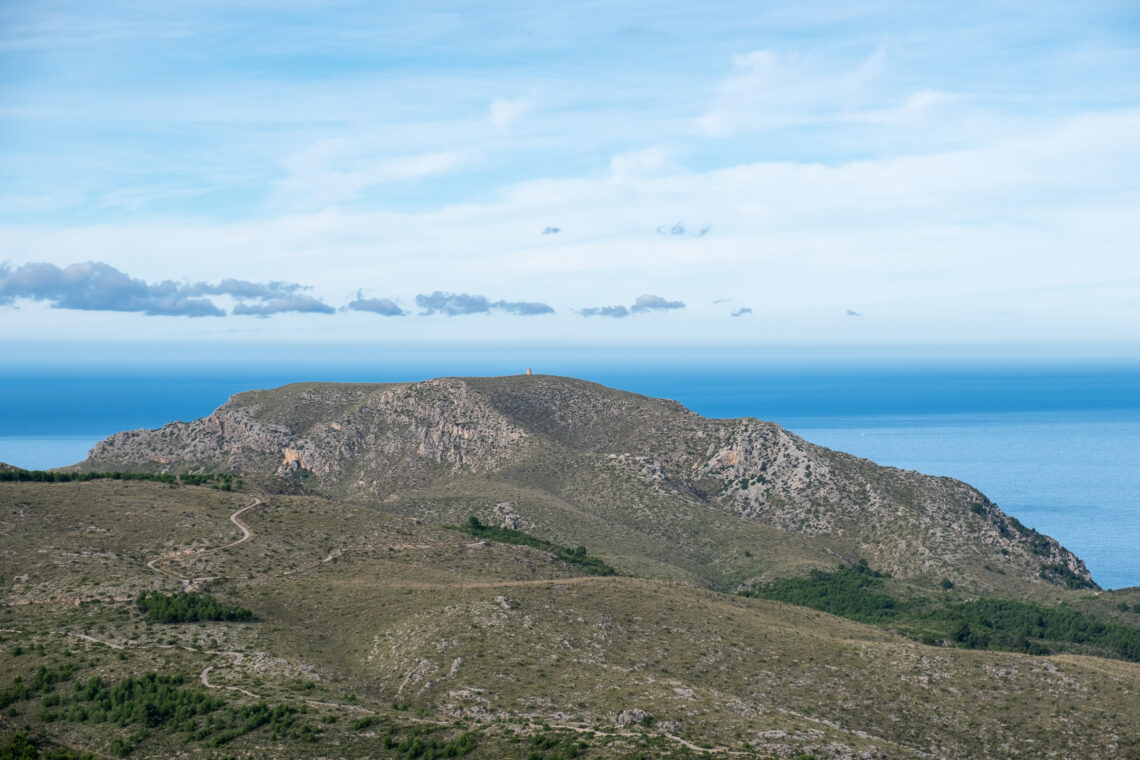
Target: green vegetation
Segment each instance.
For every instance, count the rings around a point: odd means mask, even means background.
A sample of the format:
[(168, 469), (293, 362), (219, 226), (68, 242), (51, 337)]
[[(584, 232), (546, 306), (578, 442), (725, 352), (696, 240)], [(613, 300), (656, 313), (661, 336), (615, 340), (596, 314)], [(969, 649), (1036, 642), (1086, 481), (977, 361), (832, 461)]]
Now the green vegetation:
[(242, 480), (228, 473), (218, 474), (200, 474), (186, 473), (180, 474), (124, 472), (70, 472), (35, 470), (13, 469), (0, 471), (0, 482), (37, 482), (54, 483), (85, 482), (105, 479), (131, 481), (150, 481), (164, 483), (172, 486), (183, 485), (210, 485), (219, 490), (229, 491), (233, 489), (242, 487)]
[(590, 746), (573, 735), (538, 733), (531, 737), (526, 760), (567, 760), (578, 757)]
[(249, 621), (254, 619), (253, 613), (245, 607), (224, 605), (213, 596), (196, 592), (179, 592), (169, 595), (156, 590), (141, 593), (136, 600), (137, 608), (155, 622), (168, 623), (177, 623), (207, 621)]
[(944, 644), (972, 649), (983, 649), (1042, 654), (1085, 648), (1119, 659), (1140, 662), (1140, 629), (1107, 620), (1101, 620), (1062, 606), (1048, 607), (1037, 603), (988, 597), (956, 602), (921, 597), (905, 600), (896, 599), (883, 590), (883, 580), (889, 576), (871, 569), (864, 559), (857, 564), (840, 567), (831, 572), (813, 570), (808, 578), (783, 579), (743, 595), (775, 600), (812, 608), (857, 621), (893, 627), (928, 644)]
[(25, 733), (15, 733), (0, 747), (0, 760), (96, 760), (96, 756), (89, 753), (79, 753), (63, 748), (43, 749)]
[(476, 516), (471, 515), (466, 523), (460, 529), (476, 537), (511, 544), (527, 546), (554, 554), (558, 559), (577, 566), (592, 575), (610, 576), (617, 575), (617, 570), (599, 558), (588, 555), (585, 545), (573, 549), (555, 544), (522, 531), (508, 528), (497, 528), (483, 524)]
[(752, 596), (809, 607), (860, 622), (883, 624), (896, 618), (905, 606), (893, 597), (881, 591), (882, 579), (888, 576), (870, 568), (864, 559), (854, 566), (842, 566), (831, 572), (812, 570), (809, 577), (782, 579), (758, 590), (742, 592), (744, 596)]
[[(876, 754), (891, 758), (1037, 756), (1043, 746), (1067, 758), (1135, 756), (1140, 666), (1094, 656), (1043, 658), (966, 647), (1124, 656), (1109, 650), (1104, 620), (1140, 628), (1140, 589), (1092, 594), (1037, 579), (1040, 563), (1075, 563), (1055, 549), (1049, 557), (1018, 551), (1004, 560), (994, 533), (986, 551), (912, 572), (886, 539), (857, 543), (834, 533), (812, 540), (717, 507), (676, 501), (669, 482), (643, 483), (648, 461), (672, 461), (666, 444), (642, 458), (601, 456), (581, 460), (545, 444), (509, 476), (461, 473), (381, 501), (338, 501), (300, 492), (273, 493), (247, 518), (253, 539), (226, 551), (198, 551), (234, 542), (237, 531), (228, 518), (240, 505), (231, 492), (153, 482), (0, 483), (0, 667), (0, 746), (19, 730), (42, 756), (55, 749), (133, 758), (352, 757), (564, 758), (693, 760), (721, 747), (755, 758)], [(140, 591), (176, 590), (145, 563), (168, 556), (164, 569), (185, 577), (212, 577), (210, 592), (223, 603), (255, 609), (258, 622), (157, 623), (134, 607)], [(128, 722), (69, 719), (103, 708), (75, 693), (97, 675), (107, 690), (150, 673), (187, 674), (165, 702), (131, 688), (144, 723), (124, 707)], [(778, 584), (790, 602), (807, 593), (832, 612), (718, 593), (756, 577), (801, 579)], [(587, 548), (628, 575), (597, 579), (556, 558), (557, 543)], [(193, 715), (177, 730), (145, 723), (146, 714), (199, 710), (192, 693), (225, 701), (217, 709)], [(525, 515), (531, 533), (459, 530), (472, 513), (497, 526), (495, 513)], [(1036, 602), (1035, 607), (983, 607), (978, 597)], [(871, 563), (842, 568), (821, 546)], [(654, 718), (617, 725), (614, 717), (635, 707)], [(953, 544), (930, 545), (937, 557), (954, 557)], [(1034, 629), (1038, 609), (1047, 611), (1042, 639)], [(468, 547), (482, 537), (494, 539), (490, 549)], [(720, 487), (712, 480), (696, 484), (715, 495)], [(286, 487), (267, 478), (258, 487)]]
[(1040, 578), (1052, 582), (1063, 584), (1067, 588), (1077, 590), (1093, 587), (1088, 582), (1074, 572), (1064, 563), (1041, 564), (1038, 574)]
[(423, 724), (408, 728), (402, 735), (396, 726), (390, 726), (384, 738), (384, 746), (390, 750), (394, 750), (396, 757), (411, 760), (432, 760), (462, 757), (471, 753), (476, 748), (476, 735), (469, 732), (463, 733), (453, 740), (442, 740), (429, 737), (436, 728)]
[(151, 672), (139, 677), (127, 677), (109, 685), (98, 675), (75, 683), (71, 690), (57, 689), (58, 685), (72, 679), (75, 668), (55, 670), (41, 666), (27, 684), (19, 676), (4, 693), (5, 704), (30, 700), (42, 693), (40, 717), (45, 723), (77, 723), (114, 725), (121, 728), (138, 727), (129, 737), (117, 736), (111, 742), (111, 752), (121, 756), (127, 755), (154, 730), (183, 733), (186, 742), (200, 742), (211, 747), (219, 747), (255, 730), (268, 727), (270, 740), (289, 738), (315, 742), (321, 730), (298, 721), (299, 709), (283, 705), (271, 706), (261, 700), (253, 705), (233, 706), (199, 688), (187, 685), (187, 677), (181, 674), (163, 675)]
[(78, 667), (73, 664), (67, 664), (58, 669), (53, 669), (40, 665), (26, 684), (22, 677), (17, 676), (10, 687), (0, 693), (0, 710), (16, 702), (32, 698), (37, 694), (54, 690), (56, 684), (62, 682), (70, 680)]

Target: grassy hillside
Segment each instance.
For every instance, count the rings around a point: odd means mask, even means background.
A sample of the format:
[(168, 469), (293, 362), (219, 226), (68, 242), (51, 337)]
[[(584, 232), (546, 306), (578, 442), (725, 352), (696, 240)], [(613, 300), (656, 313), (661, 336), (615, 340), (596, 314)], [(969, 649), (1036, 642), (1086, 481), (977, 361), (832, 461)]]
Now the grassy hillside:
[[(771, 423), (748, 419), (711, 421), (675, 404), (569, 378), (540, 375), (496, 378), (450, 378), (394, 385), (306, 383), (240, 394), (204, 420), (118, 434), (97, 445), (79, 471), (117, 470), (163, 474), (227, 472), (251, 478), (273, 478), (330, 498), (455, 523), (474, 512), (494, 526), (510, 523), (572, 546), (588, 538), (628, 568), (659, 577), (690, 580), (718, 590), (763, 580), (768, 573), (865, 557), (876, 566), (926, 585), (947, 577), (962, 588), (1021, 593), (1041, 585), (1096, 588), (1082, 562), (1051, 539), (1013, 520), (968, 484), (885, 467), (813, 445)], [(769, 552), (766, 546), (787, 542), (802, 549), (795, 552)], [(795, 561), (751, 562), (761, 555), (795, 556)]]
[[(579, 509), (576, 520), (520, 526), (540, 539), (529, 546), (448, 529), (470, 515), (513, 513), (502, 501), (556, 510), (548, 491), (515, 490), (493, 502), (498, 486), (487, 485), (486, 502), (471, 498), (474, 477), (449, 496), (442, 485), (377, 508), (309, 496), (257, 494), (262, 503), (236, 518), (253, 533), (248, 542), (220, 550), (243, 535), (230, 516), (254, 501), (251, 493), (149, 482), (0, 483), (0, 694), (0, 743), (24, 736), (42, 747), (134, 757), (449, 757), (509, 758), (812, 757), (1140, 757), (1139, 664), (1076, 653), (1042, 656), (926, 645), (898, 630), (782, 602), (721, 593), (703, 586), (734, 573), (765, 582), (839, 564), (817, 539), (780, 542), (772, 528), (749, 522), (701, 524), (700, 533), (725, 539), (724, 547), (684, 540), (682, 525), (638, 530), (635, 521), (608, 529), (600, 515)], [(250, 609), (252, 621), (154, 622), (136, 605), (140, 592), (183, 592), (183, 577), (226, 607)], [(1041, 584), (1036, 601), (1053, 609), (1059, 604), (1117, 625), (1137, 626), (1140, 591), (1085, 593)], [(951, 605), (976, 598), (969, 589), (914, 586), (913, 580), (889, 578), (880, 589), (895, 596), (943, 594)], [(579, 546), (624, 574), (602, 577), (558, 556), (558, 546)], [(96, 720), (101, 686), (86, 691), (94, 678), (129, 704), (116, 720)], [(185, 704), (177, 725), (152, 719)], [(704, 572), (701, 557), (734, 556)]]

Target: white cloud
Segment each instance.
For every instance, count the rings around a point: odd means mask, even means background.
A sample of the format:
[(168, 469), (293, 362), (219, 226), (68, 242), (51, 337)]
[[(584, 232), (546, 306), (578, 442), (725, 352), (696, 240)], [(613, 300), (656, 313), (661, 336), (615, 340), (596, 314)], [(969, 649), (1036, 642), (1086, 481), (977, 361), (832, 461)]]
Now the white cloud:
[(315, 208), (355, 199), (364, 191), (378, 186), (402, 182), (410, 182), (450, 174), (471, 164), (474, 156), (458, 151), (442, 151), (399, 156), (378, 155), (371, 146), (344, 139), (323, 139), (281, 162), (288, 175), (277, 183), (277, 198), (287, 204)]
[(647, 148), (618, 154), (613, 156), (610, 161), (610, 171), (613, 178), (618, 181), (624, 181), (661, 174), (667, 172), (676, 172), (679, 168), (673, 161), (670, 151), (662, 146), (654, 146)]
[(535, 101), (531, 99), (514, 100), (504, 99), (497, 99), (490, 104), (489, 108), (492, 124), (496, 127), (502, 129), (508, 128), (515, 124), (519, 119), (534, 107)]
[(732, 73), (718, 84), (712, 108), (697, 120), (701, 133), (711, 137), (723, 138), (743, 133), (803, 126), (857, 122), (897, 126), (916, 126), (934, 110), (959, 98), (955, 95), (930, 88), (919, 89), (905, 94), (898, 93), (898, 86), (888, 81), (888, 56), (885, 48), (878, 48), (856, 63), (785, 54), (763, 50), (733, 57)]

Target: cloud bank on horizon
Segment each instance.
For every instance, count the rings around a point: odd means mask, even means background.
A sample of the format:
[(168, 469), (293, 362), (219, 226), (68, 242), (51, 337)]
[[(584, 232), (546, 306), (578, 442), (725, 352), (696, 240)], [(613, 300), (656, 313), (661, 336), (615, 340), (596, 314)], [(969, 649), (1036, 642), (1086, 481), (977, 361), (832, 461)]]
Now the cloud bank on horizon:
[(628, 2), (533, 7), (495, 0), (430, 8), (299, 4), (282, 14), (204, 3), (147, 6), (113, 1), (96, 6), (13, 5), (0, 26), (0, 133), (0, 256), (0, 330), (34, 340), (93, 335), (112, 328), (132, 338), (240, 340), (242, 334), (222, 325), (246, 316), (257, 339), (318, 338), (334, 321), (343, 337), (370, 337), (381, 323), (414, 340), (549, 338), (580, 342), (786, 341), (810, 344), (1096, 341), (1134, 345), (1140, 332), (1140, 260), (1132, 250), (1140, 230), (1140, 7), (1116, 0), (1047, 5), (1021, 0), (940, 8), (890, 0), (861, 7), (835, 0), (793, 6)]

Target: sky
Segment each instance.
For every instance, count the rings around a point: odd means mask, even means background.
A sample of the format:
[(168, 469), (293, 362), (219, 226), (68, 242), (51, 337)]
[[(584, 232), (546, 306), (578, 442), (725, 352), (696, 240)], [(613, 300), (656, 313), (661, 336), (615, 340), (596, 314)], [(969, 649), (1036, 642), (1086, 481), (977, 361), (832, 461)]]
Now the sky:
[(48, 346), (113, 340), (170, 345), (270, 346), (303, 343), (670, 345), (822, 347), (1101, 347), (1107, 355), (1136, 356), (1140, 331), (1140, 4), (1123, 2), (732, 2), (398, 3), (289, 1), (77, 2), (8, 0), (0, 5), (0, 344)]

